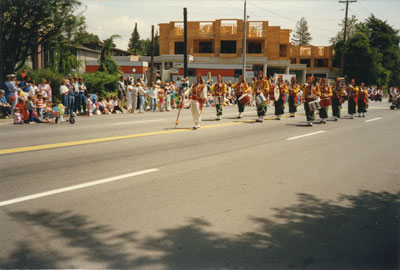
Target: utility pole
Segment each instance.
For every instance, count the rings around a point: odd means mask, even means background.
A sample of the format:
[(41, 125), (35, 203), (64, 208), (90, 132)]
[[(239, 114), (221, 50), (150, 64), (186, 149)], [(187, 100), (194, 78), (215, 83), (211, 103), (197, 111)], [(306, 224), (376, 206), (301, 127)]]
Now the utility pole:
[(349, 3), (357, 2), (357, 0), (340, 0), (339, 3), (346, 3), (345, 19), (344, 32), (343, 43), (341, 61), (341, 76), (343, 77), (345, 76), (344, 72), (345, 66), (345, 57), (346, 43), (347, 29), (348, 15), (348, 11)]
[(149, 86), (153, 86), (152, 85), (154, 78), (154, 25), (152, 25), (151, 36), (151, 53), (150, 70), (150, 75)]
[(188, 61), (187, 50), (187, 8), (184, 8), (184, 77), (187, 77), (188, 75), (188, 64), (187, 59)]
[(246, 5), (246, 0), (245, 0), (244, 5), (244, 17), (243, 34), (243, 68), (242, 72), (244, 80), (246, 80), (246, 38), (247, 22)]

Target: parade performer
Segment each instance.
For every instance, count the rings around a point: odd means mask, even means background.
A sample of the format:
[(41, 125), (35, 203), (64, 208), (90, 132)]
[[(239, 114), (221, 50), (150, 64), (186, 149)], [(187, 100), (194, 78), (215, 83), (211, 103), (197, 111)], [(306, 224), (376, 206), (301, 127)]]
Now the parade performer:
[(258, 77), (254, 82), (253, 89), (253, 91), (256, 101), (257, 112), (258, 118), (255, 122), (263, 122), (267, 111), (267, 104), (266, 104), (269, 91), (269, 83), (267, 79), (268, 78), (263, 78), (263, 73), (264, 72), (260, 71)]
[(242, 74), (239, 78), (239, 82), (233, 85), (233, 87), (235, 90), (237, 101), (238, 106), (239, 114), (237, 118), (242, 118), (243, 116), (244, 109), (246, 104), (242, 104), (240, 101), (240, 100), (242, 97), (242, 95), (245, 95), (250, 92), (248, 84), (244, 81), (244, 78)]
[(280, 120), (280, 116), (284, 114), (284, 108), (285, 100), (285, 96), (288, 91), (288, 88), (286, 84), (284, 83), (282, 75), (279, 75), (278, 80), (278, 81), (275, 87), (278, 87), (280, 92), (278, 100), (275, 100), (275, 104), (274, 102), (275, 107), (275, 111), (276, 119), (279, 120)]
[(191, 109), (192, 117), (194, 122), (194, 126), (193, 129), (195, 130), (199, 128), (200, 128), (201, 118), (201, 114), (202, 112), (204, 99), (208, 98), (207, 97), (207, 89), (201, 74), (198, 74), (197, 77), (196, 83), (191, 86), (184, 94), (184, 96), (186, 96), (191, 95), (192, 99), (191, 100)]
[(364, 82), (362, 83), (358, 93), (358, 107), (357, 111), (359, 115), (359, 117), (365, 117), (365, 113), (367, 112), (368, 100), (367, 101), (368, 93), (368, 92)]
[(353, 116), (356, 112), (356, 107), (358, 95), (359, 88), (355, 84), (355, 79), (353, 79), (352, 78), (351, 83), (348, 87), (348, 112), (350, 116), (350, 119), (353, 119)]
[(321, 82), (317, 89), (317, 95), (320, 97), (321, 101), (321, 107), (319, 110), (319, 115), (321, 119), (321, 123), (326, 123), (326, 119), (328, 118), (328, 110), (331, 100), (332, 95), (332, 91), (329, 85), (328, 86), (328, 81), (325, 77)]
[(334, 121), (338, 121), (341, 115), (341, 104), (343, 103), (342, 94), (343, 96), (343, 91), (340, 85), (340, 81), (339, 78), (337, 78), (335, 84), (335, 85), (332, 91), (332, 112)]
[(214, 84), (211, 88), (211, 92), (214, 97), (214, 101), (217, 113), (217, 117), (216, 119), (217, 121), (221, 120), (221, 117), (223, 113), (223, 107), (225, 94), (227, 93), (227, 88), (226, 84), (222, 81), (222, 76), (220, 75), (218, 75), (217, 83)]
[(289, 88), (289, 99), (288, 101), (289, 105), (289, 109), (290, 117), (295, 117), (295, 113), (297, 112), (297, 101), (298, 97), (297, 96), (300, 89), (300, 86), (298, 85), (296, 80), (295, 77), (292, 77), (291, 82), (291, 84)]
[(313, 85), (313, 77), (308, 77), (307, 82), (304, 86), (303, 92), (304, 106), (305, 111), (308, 125), (311, 126), (313, 125), (312, 122), (314, 119), (314, 111), (310, 109), (309, 104), (311, 102), (316, 100), (317, 96), (317, 89), (315, 85)]

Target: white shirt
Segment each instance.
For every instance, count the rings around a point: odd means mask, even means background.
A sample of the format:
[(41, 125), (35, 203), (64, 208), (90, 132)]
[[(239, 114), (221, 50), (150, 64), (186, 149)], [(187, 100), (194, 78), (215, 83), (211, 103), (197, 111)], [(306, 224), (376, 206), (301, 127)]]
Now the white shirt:
[(69, 90), (67, 86), (65, 85), (61, 85), (60, 88), (60, 93), (61, 95), (66, 94), (67, 94)]
[(150, 92), (149, 93), (150, 98), (157, 98), (157, 97), (159, 90), (157, 87), (155, 88), (151, 88)]

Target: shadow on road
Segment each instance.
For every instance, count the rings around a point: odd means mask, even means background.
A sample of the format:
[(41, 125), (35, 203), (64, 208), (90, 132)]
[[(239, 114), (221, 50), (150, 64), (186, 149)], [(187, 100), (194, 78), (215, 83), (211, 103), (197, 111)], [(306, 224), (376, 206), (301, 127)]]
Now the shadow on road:
[[(153, 268), (160, 267), (170, 269), (289, 269), (293, 268), (322, 269), (399, 269), (399, 209), (400, 193), (394, 194), (385, 192), (379, 193), (363, 191), (356, 196), (342, 195), (335, 201), (327, 201), (308, 194), (298, 194), (299, 202), (287, 208), (275, 209), (274, 217), (248, 217), (259, 226), (257, 230), (234, 236), (220, 234), (213, 232), (213, 225), (201, 218), (190, 219), (186, 225), (162, 230), (155, 236), (138, 239), (136, 232), (118, 233), (109, 226), (94, 224), (86, 217), (66, 212), (59, 213), (44, 211), (35, 213), (23, 212), (11, 213), (12, 217), (31, 226), (44, 228), (57, 238), (64, 242), (67, 247), (79, 248), (83, 261), (101, 263), (103, 268)], [(1, 268), (45, 268), (68, 267), (71, 259), (63, 256), (63, 250), (43, 252), (37, 252), (27, 243), (17, 243), (8, 258), (1, 258)]]

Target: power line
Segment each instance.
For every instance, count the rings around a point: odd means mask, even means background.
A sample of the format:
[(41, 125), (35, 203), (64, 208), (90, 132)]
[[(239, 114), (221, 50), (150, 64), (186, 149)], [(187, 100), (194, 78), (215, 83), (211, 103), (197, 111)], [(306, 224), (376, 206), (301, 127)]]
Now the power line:
[(372, 13), (368, 11), (361, 2), (360, 0), (359, 2), (357, 2), (362, 9), (364, 12), (365, 10), (365, 12), (367, 15), (368, 18), (371, 14)]
[[(297, 20), (295, 20), (289, 17), (282, 15), (281, 14), (264, 8), (260, 6), (253, 3), (249, 3), (252, 5), (259, 8), (264, 10), (268, 12), (276, 15), (280, 17), (284, 18), (293, 22), (297, 23)], [(333, 34), (334, 33), (330, 30), (329, 30), (315, 26), (311, 26), (311, 28), (319, 29), (320, 30), (331, 33)]]

